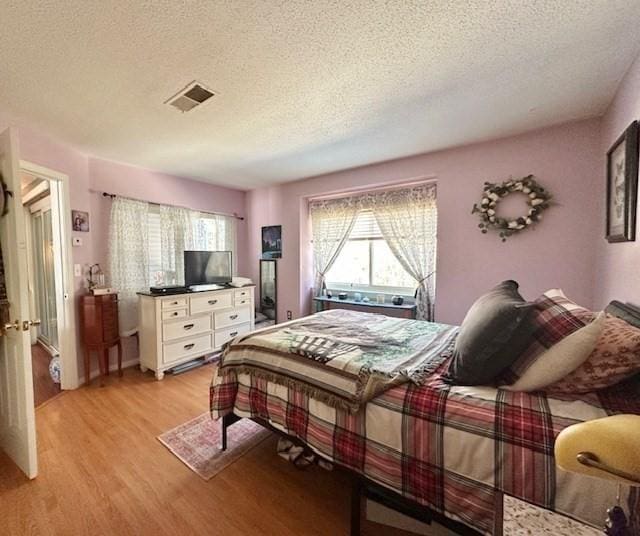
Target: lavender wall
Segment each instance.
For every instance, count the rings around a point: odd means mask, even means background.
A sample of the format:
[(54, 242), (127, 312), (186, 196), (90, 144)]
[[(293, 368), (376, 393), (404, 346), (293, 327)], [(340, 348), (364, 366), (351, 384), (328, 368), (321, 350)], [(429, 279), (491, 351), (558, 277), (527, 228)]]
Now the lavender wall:
[(608, 244), (604, 238), (606, 210), (606, 153), (610, 147), (632, 121), (640, 118), (640, 57), (638, 57), (623, 79), (613, 100), (602, 120), (601, 141), (598, 165), (598, 193), (600, 217), (599, 223), (600, 229), (597, 245), (598, 255), (594, 286), (596, 290), (595, 305), (601, 308), (613, 299), (640, 304), (640, 234), (635, 242)]
[[(601, 207), (595, 191), (600, 191), (601, 161), (600, 122), (594, 119), (549, 128), (514, 137), (359, 168), (249, 192), (247, 198), (247, 210), (249, 217), (249, 260), (252, 277), (257, 278), (261, 225), (283, 225), (283, 257), (279, 262), (279, 315), (282, 319), (289, 309), (297, 317), (309, 312), (312, 277), (308, 221), (306, 209), (307, 198), (335, 192), (409, 181), (419, 177), (436, 177), (438, 184), (438, 242), (436, 315), (440, 322), (459, 323), (473, 300), (495, 283), (507, 278), (517, 279), (525, 296), (532, 298), (551, 287), (560, 286), (576, 300), (588, 306), (594, 303), (593, 279), (596, 253), (594, 245), (601, 235)], [(484, 180), (499, 181), (532, 173), (553, 193), (557, 205), (549, 209), (539, 227), (502, 243), (495, 234), (482, 235), (477, 228), (477, 219), (470, 214), (471, 207), (480, 197)]]
[[(65, 174), (69, 176), (70, 197), (71, 207), (83, 210), (88, 210), (90, 201), (89, 186), (88, 157), (80, 152), (53, 140), (26, 126), (20, 126), (18, 130), (19, 140), (20, 158)], [(74, 231), (73, 236), (82, 237), (85, 246), (73, 248), (73, 262), (84, 265), (93, 261), (93, 243), (96, 236), (95, 230), (91, 229), (88, 233)], [(83, 290), (83, 278), (75, 278), (75, 288), (77, 293)]]
[[(99, 192), (106, 192), (154, 202), (178, 205), (200, 210), (216, 211), (244, 216), (245, 212), (245, 192), (182, 178), (110, 161), (90, 158), (88, 164), (91, 191), (89, 196), (93, 223), (95, 228), (94, 257), (101, 265), (106, 266), (107, 260), (107, 233), (111, 200), (102, 196)], [(238, 273), (243, 274), (246, 270), (246, 252), (247, 228), (246, 221), (238, 220)]]
[[(106, 267), (107, 261), (107, 235), (110, 200), (92, 191), (104, 191), (161, 203), (185, 205), (197, 209), (239, 214), (244, 217), (245, 207), (245, 192), (172, 176), (118, 163), (93, 158), (69, 146), (56, 141), (14, 118), (0, 112), (0, 132), (10, 126), (18, 127), (20, 158), (63, 173), (69, 176), (71, 205), (73, 209), (90, 211), (90, 233), (72, 233), (83, 240), (83, 246), (73, 248), (73, 262), (85, 266), (97, 262)], [(238, 231), (239, 250), (238, 267), (240, 274), (246, 270), (246, 222), (239, 222)], [(125, 341), (125, 359), (137, 358), (133, 340)], [(85, 291), (85, 277), (75, 277), (75, 288), (77, 297)], [(78, 363), (80, 378), (84, 377), (82, 346), (78, 343)], [(92, 369), (97, 369), (97, 363), (93, 362)]]

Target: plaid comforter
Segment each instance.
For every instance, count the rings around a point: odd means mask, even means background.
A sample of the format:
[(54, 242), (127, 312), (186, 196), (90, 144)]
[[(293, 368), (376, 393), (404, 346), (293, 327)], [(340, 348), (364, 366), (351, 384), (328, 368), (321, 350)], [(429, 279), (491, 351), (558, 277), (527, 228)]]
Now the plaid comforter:
[[(501, 527), (502, 493), (508, 494), (600, 527), (605, 509), (615, 503), (615, 483), (564, 472), (556, 468), (553, 456), (554, 437), (564, 428), (572, 424), (617, 413), (640, 413), (640, 388), (637, 381), (618, 386), (613, 390), (562, 400), (539, 395), (511, 392), (488, 387), (449, 386), (441, 377), (447, 366), (447, 361), (422, 385), (407, 383), (392, 388), (370, 401), (357, 414), (337, 409), (312, 398), (294, 385), (284, 386), (253, 375), (228, 368), (217, 373), (212, 382), (210, 402), (212, 417), (218, 418), (232, 412), (242, 417), (260, 417), (285, 432), (302, 440), (321, 456), (356, 471), (404, 496), (485, 533)], [(630, 491), (623, 488), (622, 501), (630, 500)]]

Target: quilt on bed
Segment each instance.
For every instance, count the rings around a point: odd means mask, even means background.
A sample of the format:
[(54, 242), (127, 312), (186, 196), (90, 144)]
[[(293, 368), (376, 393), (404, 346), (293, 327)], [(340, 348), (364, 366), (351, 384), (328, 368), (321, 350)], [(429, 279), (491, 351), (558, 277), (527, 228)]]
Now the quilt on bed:
[[(561, 471), (555, 467), (553, 452), (554, 439), (562, 429), (574, 423), (617, 413), (640, 413), (640, 388), (637, 381), (618, 386), (613, 390), (562, 400), (532, 394), (509, 392), (487, 387), (452, 387), (440, 377), (446, 367), (445, 362), (422, 386), (411, 382), (391, 388), (372, 400), (358, 413), (341, 410), (314, 399), (294, 384), (281, 385), (255, 375), (238, 372), (231, 367), (218, 371), (212, 384), (210, 401), (212, 416), (217, 419), (232, 411), (242, 417), (260, 417), (288, 434), (299, 438), (325, 458), (352, 469), (406, 497), (462, 522), (484, 533), (492, 533), (495, 527), (501, 527), (501, 499), (505, 493), (597, 526), (601, 525), (604, 511), (615, 502), (615, 484)], [(631, 511), (640, 509), (637, 491), (627, 488), (622, 493), (623, 501), (635, 501)]]
[(220, 364), (221, 371), (232, 367), (238, 372), (247, 372), (285, 386), (292, 385), (331, 406), (356, 411), (366, 402), (392, 386), (409, 381), (419, 385), (442, 364), (453, 347), (458, 328), (454, 326), (345, 310), (331, 310), (238, 337), (227, 346)]

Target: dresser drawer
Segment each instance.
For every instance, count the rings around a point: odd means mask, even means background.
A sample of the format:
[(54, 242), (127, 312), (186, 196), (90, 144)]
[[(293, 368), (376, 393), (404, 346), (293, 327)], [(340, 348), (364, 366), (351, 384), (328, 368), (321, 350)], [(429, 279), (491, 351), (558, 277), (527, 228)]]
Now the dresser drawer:
[(247, 307), (221, 312), (214, 313), (214, 326), (215, 330), (225, 327), (244, 323), (250, 321), (251, 308)]
[(232, 307), (232, 292), (217, 292), (214, 294), (210, 294), (203, 296), (192, 296), (190, 299), (190, 310), (191, 314), (225, 308)]
[(235, 302), (235, 306), (236, 308), (241, 307), (248, 307), (251, 305), (251, 301), (250, 297), (248, 297), (238, 298), (236, 295)]
[(163, 310), (182, 307), (187, 307), (187, 298), (173, 298), (163, 299), (161, 302), (161, 307)]
[(193, 356), (194, 357), (205, 354), (212, 350), (212, 333), (208, 333), (197, 336), (190, 339), (163, 345), (163, 363), (168, 364), (186, 357)]
[(238, 305), (238, 302), (244, 300), (249, 300), (251, 296), (251, 290), (249, 289), (244, 289), (242, 290), (235, 290), (234, 293), (235, 304)]
[(217, 330), (215, 333), (215, 347), (218, 348), (222, 346), (225, 343), (237, 336), (246, 333), (250, 332), (250, 326), (249, 322), (244, 324), (238, 325)]
[(162, 320), (179, 319), (187, 316), (187, 309), (185, 308), (183, 309), (178, 309), (171, 311), (172, 310), (164, 311), (162, 313)]
[(114, 297), (110, 299), (103, 299), (101, 302), (102, 310), (103, 340), (106, 342), (113, 341), (119, 337), (118, 313), (117, 302), (114, 295), (109, 295)]
[(103, 315), (103, 341), (108, 342), (116, 340), (119, 336), (119, 328), (118, 321), (117, 317), (110, 317), (107, 315)]
[(184, 319), (176, 321), (170, 321), (163, 323), (163, 341), (167, 341), (190, 336), (199, 333), (210, 331), (212, 328), (210, 315), (204, 315), (206, 316), (201, 316)]

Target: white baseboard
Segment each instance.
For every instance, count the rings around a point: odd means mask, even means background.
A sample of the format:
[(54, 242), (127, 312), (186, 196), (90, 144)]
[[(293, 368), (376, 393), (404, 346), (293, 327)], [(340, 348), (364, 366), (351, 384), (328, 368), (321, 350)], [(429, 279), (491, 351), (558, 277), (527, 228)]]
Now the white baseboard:
[[(124, 369), (130, 367), (135, 366), (139, 364), (139, 358), (134, 358), (122, 362), (122, 368)], [(90, 374), (90, 380), (97, 378), (100, 374), (99, 370), (92, 370)], [(117, 363), (111, 363), (109, 369), (109, 373), (117, 372)], [(80, 378), (79, 376), (78, 385), (80, 386), (85, 383), (85, 378), (83, 374)]]

